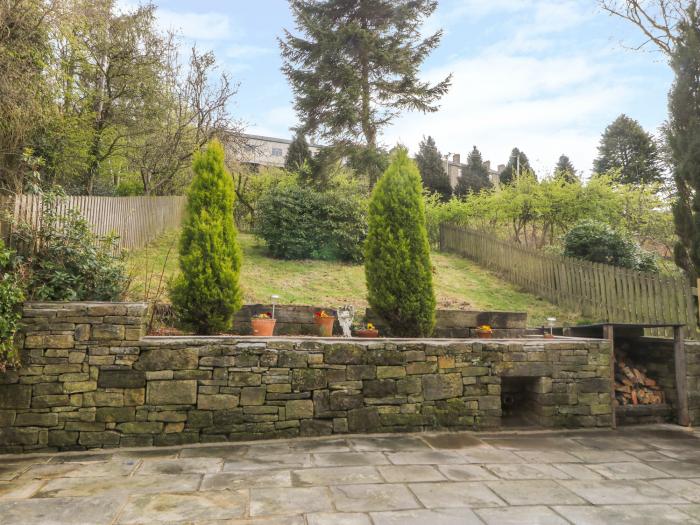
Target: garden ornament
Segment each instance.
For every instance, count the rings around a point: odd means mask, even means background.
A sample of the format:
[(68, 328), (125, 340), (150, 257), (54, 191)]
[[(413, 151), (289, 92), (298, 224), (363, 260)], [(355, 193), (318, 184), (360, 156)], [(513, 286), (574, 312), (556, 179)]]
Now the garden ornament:
[(343, 332), (343, 337), (351, 337), (351, 327), (353, 322), (354, 314), (354, 307), (351, 305), (345, 305), (337, 308), (337, 319), (340, 326)]

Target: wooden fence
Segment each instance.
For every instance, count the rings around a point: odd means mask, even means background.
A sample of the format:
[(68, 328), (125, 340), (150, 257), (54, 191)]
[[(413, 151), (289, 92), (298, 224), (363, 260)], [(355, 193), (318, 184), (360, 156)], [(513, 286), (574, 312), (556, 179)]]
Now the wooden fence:
[[(93, 232), (99, 236), (114, 234), (118, 236), (117, 245), (119, 249), (133, 249), (143, 247), (165, 230), (178, 227), (181, 222), (185, 205), (185, 198), (180, 196), (152, 197), (142, 196), (130, 197), (73, 196), (69, 196), (56, 202), (57, 213), (64, 213), (71, 209), (77, 209), (90, 225)], [(42, 201), (40, 196), (32, 195), (20, 195), (8, 197), (0, 197), (0, 236), (6, 240), (10, 234), (13, 223), (25, 223), (39, 229), (41, 220)]]
[[(442, 251), (457, 253), (495, 271), (514, 284), (572, 312), (580, 312), (584, 317), (593, 321), (603, 321), (620, 323), (669, 324), (686, 324), (690, 333), (695, 336), (697, 328), (694, 297), (690, 286), (686, 279), (662, 275), (638, 272), (602, 264), (598, 264), (571, 258), (549, 255), (511, 243), (499, 240), (488, 234), (449, 225), (442, 225), (440, 232), (440, 246)], [(662, 335), (657, 331), (654, 335)]]

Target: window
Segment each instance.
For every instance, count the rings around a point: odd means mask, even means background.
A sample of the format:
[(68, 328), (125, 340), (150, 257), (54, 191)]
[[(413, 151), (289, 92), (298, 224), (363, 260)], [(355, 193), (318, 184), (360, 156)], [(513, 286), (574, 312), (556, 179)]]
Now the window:
[(283, 156), (283, 153), (281, 148), (272, 148), (271, 153), (271, 155), (275, 157), (279, 157)]

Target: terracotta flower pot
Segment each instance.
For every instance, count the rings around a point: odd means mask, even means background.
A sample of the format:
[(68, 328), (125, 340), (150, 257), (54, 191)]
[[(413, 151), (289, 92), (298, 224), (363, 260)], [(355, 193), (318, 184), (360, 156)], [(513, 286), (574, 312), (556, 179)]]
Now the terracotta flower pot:
[(493, 332), (492, 331), (478, 330), (476, 332), (478, 338), (491, 339), (493, 334)]
[(276, 319), (259, 318), (251, 319), (252, 331), (252, 335), (257, 336), (272, 336), (276, 322)]
[(356, 337), (365, 338), (377, 338), (379, 335), (379, 331), (376, 329), (361, 329), (355, 331), (355, 335)]
[(318, 328), (319, 336), (324, 337), (332, 337), (333, 328), (336, 318), (334, 317), (316, 317), (315, 322)]

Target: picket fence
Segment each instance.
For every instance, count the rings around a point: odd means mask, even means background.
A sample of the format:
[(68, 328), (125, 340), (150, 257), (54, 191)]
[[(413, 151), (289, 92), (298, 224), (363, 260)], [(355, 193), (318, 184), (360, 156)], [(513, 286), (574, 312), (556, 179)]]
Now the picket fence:
[[(690, 336), (696, 335), (697, 321), (693, 292), (687, 280), (683, 278), (634, 271), (602, 264), (598, 264), (571, 258), (545, 254), (516, 244), (499, 240), (488, 234), (451, 225), (440, 225), (440, 247), (442, 251), (456, 253), (472, 260), (482, 266), (493, 270), (517, 286), (568, 310), (581, 313), (584, 318), (600, 322), (647, 324), (683, 324), (688, 326)], [(656, 329), (653, 335), (662, 335)]]
[[(60, 214), (72, 209), (77, 209), (90, 225), (93, 232), (99, 236), (114, 234), (118, 237), (116, 246), (120, 249), (134, 249), (143, 247), (165, 230), (178, 227), (181, 222), (185, 206), (185, 198), (180, 196), (162, 196), (154, 197), (146, 196), (124, 197), (82, 196), (69, 196), (56, 202), (56, 211)], [(39, 229), (41, 221), (42, 197), (35, 195), (18, 195), (6, 197), (0, 196), (0, 235), (4, 240), (10, 236), (12, 224), (24, 223)]]

